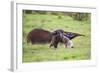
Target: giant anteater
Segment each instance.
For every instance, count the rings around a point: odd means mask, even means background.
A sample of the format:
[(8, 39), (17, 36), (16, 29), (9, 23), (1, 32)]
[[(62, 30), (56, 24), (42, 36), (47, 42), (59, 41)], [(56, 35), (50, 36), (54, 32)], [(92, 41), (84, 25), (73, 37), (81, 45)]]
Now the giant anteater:
[[(61, 37), (59, 36), (60, 34), (58, 33), (65, 33), (65, 36), (69, 38), (71, 40), (76, 37), (79, 36), (85, 36), (77, 33), (70, 32), (66, 32), (60, 29), (58, 30), (56, 30), (53, 32), (48, 31), (43, 29), (37, 28), (38, 29), (34, 29), (28, 33), (27, 38), (27, 42), (31, 42), (32, 44), (39, 43), (48, 43), (52, 42), (54, 43), (50, 44), (50, 47), (53, 46), (56, 48), (57, 48), (59, 42), (63, 42)], [(53, 41), (51, 40), (54, 39)]]

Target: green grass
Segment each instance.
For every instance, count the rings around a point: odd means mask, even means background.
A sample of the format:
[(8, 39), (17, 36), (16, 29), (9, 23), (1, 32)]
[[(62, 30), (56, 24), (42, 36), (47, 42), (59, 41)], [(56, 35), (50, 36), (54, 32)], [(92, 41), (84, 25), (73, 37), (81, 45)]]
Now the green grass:
[[(57, 15), (43, 14), (25, 14), (23, 17), (23, 62), (27, 62), (44, 61), (52, 61), (67, 60), (65, 61), (70, 60), (83, 60), (90, 59), (91, 57), (91, 42), (90, 38), (91, 39), (90, 35), (91, 31), (91, 27), (90, 22), (84, 21), (80, 21), (72, 20), (74, 19), (68, 16), (63, 16), (63, 14), (61, 19), (59, 19)], [(32, 45), (31, 43), (27, 43), (26, 41), (26, 37), (29, 32), (33, 29), (35, 29), (36, 28), (41, 28), (45, 29), (49, 31), (53, 31), (57, 29), (62, 29), (66, 31), (69, 31), (79, 33), (86, 35), (85, 37), (78, 37), (72, 40), (74, 44), (74, 48), (65, 48), (63, 44), (59, 44), (58, 48), (56, 49), (52, 47), (53, 48), (49, 48), (49, 44), (36, 44)]]

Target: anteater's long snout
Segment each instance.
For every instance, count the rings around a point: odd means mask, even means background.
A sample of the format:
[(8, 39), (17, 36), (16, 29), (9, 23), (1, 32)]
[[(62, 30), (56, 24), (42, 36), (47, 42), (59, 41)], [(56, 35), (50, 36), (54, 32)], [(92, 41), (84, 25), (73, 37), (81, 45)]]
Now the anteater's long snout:
[(82, 34), (81, 34), (77, 34), (77, 36), (86, 36)]

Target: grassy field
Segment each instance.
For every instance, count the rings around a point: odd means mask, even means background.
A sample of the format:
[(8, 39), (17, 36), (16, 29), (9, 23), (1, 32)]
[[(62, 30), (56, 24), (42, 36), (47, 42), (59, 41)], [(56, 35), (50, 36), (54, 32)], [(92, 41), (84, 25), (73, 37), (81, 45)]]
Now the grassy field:
[[(91, 36), (91, 28), (90, 21), (79, 21), (75, 20), (71, 17), (66, 15), (67, 16), (63, 15), (62, 15), (60, 19), (57, 15), (45, 14), (24, 14), (23, 17), (23, 62), (27, 62), (44, 61), (56, 61), (67, 60), (65, 61), (70, 60), (83, 60), (90, 59), (91, 55), (91, 42), (90, 38), (91, 40), (90, 34)], [(27, 43), (26, 41), (26, 37), (29, 32), (33, 29), (35, 28), (41, 28), (45, 29), (49, 31), (53, 31), (57, 29), (62, 29), (66, 31), (74, 32), (79, 33), (86, 35), (85, 37), (78, 37), (72, 40), (74, 44), (74, 48), (65, 48), (63, 44), (59, 44), (58, 48), (56, 49), (52, 47), (53, 48), (49, 48), (49, 44), (38, 44), (32, 45), (31, 43)]]

